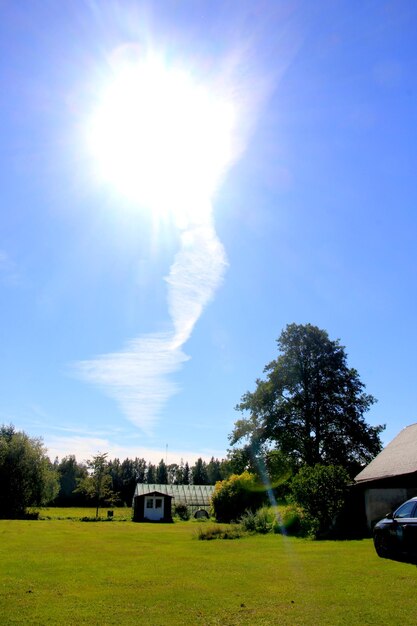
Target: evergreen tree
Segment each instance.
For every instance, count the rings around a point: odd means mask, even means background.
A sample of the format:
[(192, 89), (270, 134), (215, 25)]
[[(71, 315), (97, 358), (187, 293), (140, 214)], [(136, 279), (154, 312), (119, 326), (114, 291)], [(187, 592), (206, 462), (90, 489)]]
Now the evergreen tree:
[(53, 503), (58, 506), (81, 506), (86, 504), (85, 496), (76, 490), (78, 485), (79, 481), (86, 477), (88, 473), (85, 465), (78, 463), (74, 455), (70, 455), (63, 458), (60, 462), (56, 464), (56, 468), (59, 480), (59, 491), (57, 497)]
[(191, 470), (192, 484), (197, 485), (204, 485), (209, 484), (207, 470), (207, 464), (201, 459), (203, 458), (198, 458), (195, 464)]
[(191, 484), (190, 483), (190, 470), (188, 462), (186, 462), (184, 468), (182, 479), (182, 484), (187, 485)]
[(207, 465), (207, 473), (208, 483), (212, 485), (219, 481), (223, 479), (221, 468), (221, 463), (218, 459), (214, 459), (212, 456), (210, 461)]
[(168, 484), (168, 474), (167, 467), (163, 459), (161, 459), (161, 460), (157, 467), (156, 472), (156, 483), (159, 484)]
[(150, 463), (148, 465), (146, 476), (146, 483), (149, 484), (155, 484), (156, 480), (156, 470), (155, 465), (154, 465)]
[(134, 461), (135, 478), (136, 482), (143, 483), (145, 482), (146, 475), (147, 469), (147, 464), (145, 459), (136, 457)]

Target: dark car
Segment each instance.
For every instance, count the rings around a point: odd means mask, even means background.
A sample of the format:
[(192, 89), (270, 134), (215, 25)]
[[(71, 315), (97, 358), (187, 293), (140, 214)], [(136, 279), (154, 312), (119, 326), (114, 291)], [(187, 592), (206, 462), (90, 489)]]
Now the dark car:
[(380, 557), (417, 562), (417, 496), (404, 503), (392, 513), (389, 514), (375, 525), (373, 532), (374, 545), (377, 553)]

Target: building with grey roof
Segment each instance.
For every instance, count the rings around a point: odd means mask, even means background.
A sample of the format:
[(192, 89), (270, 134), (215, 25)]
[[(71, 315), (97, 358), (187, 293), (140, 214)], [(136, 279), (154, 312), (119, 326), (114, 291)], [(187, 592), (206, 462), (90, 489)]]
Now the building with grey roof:
[(404, 428), (355, 478), (355, 483), (364, 493), (367, 522), (369, 527), (398, 505), (417, 494), (417, 423)]

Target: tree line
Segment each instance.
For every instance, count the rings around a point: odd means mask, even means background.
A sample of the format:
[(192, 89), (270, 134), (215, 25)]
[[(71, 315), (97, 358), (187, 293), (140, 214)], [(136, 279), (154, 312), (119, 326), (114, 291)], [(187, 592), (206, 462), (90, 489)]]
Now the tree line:
[[(185, 462), (167, 464), (162, 458), (158, 465), (147, 461), (143, 458), (127, 458), (122, 461), (117, 458), (109, 460), (105, 459), (103, 470), (108, 479), (107, 492), (107, 501), (119, 505), (131, 506), (136, 483), (153, 484), (164, 484), (183, 485), (196, 484), (201, 485), (214, 484), (234, 473), (235, 469), (232, 460), (212, 458), (208, 463), (200, 458), (191, 466)], [(60, 506), (85, 506), (91, 503), (92, 496), (88, 484), (89, 477), (94, 474), (94, 468), (91, 464), (103, 454), (95, 456), (91, 462), (79, 463), (74, 455), (65, 456), (61, 461), (56, 460), (51, 465), (57, 476), (59, 485), (58, 493), (53, 501), (53, 505)]]
[(17, 431), (13, 425), (0, 425), (0, 518), (15, 518), (24, 517), (29, 507), (52, 506), (103, 506), (108, 505), (131, 506), (136, 483), (185, 485), (192, 484), (213, 484), (229, 476), (239, 469), (234, 464), (232, 459), (219, 459), (212, 457), (208, 463), (199, 457), (193, 465), (185, 462), (167, 464), (162, 458), (158, 464), (154, 464), (142, 458), (107, 459), (107, 454), (98, 454), (85, 462), (78, 462), (75, 455), (69, 455), (61, 459), (50, 460), (42, 440)]
[[(290, 482), (298, 476), (309, 476), (307, 482), (312, 484), (313, 476), (304, 468), (318, 468), (316, 474), (322, 477), (329, 474), (323, 467), (341, 468), (348, 479), (352, 479), (382, 448), (380, 434), (384, 427), (368, 425), (363, 416), (377, 400), (367, 393), (356, 369), (348, 367), (346, 350), (338, 340), (331, 340), (327, 332), (312, 325), (289, 324), (277, 339), (279, 356), (264, 367), (265, 378), (256, 380), (256, 390), (245, 392), (236, 408), (242, 414), (229, 437), (231, 446), (226, 458), (221, 460), (213, 458), (207, 463), (200, 457), (192, 467), (186, 462), (168, 464), (162, 459), (156, 466), (142, 458), (107, 460), (107, 455), (100, 455), (85, 463), (79, 463), (73, 454), (51, 463), (40, 440), (15, 431), (13, 426), (0, 426), (0, 516), (20, 513), (28, 506), (49, 503), (66, 506), (91, 504), (92, 494), (98, 492), (93, 487), (97, 476), (105, 476), (102, 500), (130, 506), (136, 483), (161, 484), (211, 484), (248, 472), (269, 489), (274, 489), (276, 497), (285, 496)], [(341, 475), (338, 469), (334, 475)]]

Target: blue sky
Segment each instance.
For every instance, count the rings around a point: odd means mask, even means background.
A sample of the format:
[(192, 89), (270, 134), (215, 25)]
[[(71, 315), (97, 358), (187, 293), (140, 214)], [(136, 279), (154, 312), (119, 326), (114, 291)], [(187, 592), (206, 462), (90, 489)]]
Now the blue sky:
[[(345, 344), (350, 362), (378, 402), (366, 416), (371, 424), (385, 423), (384, 442), (390, 441), (402, 427), (417, 421), (416, 357), (417, 335), (416, 259), (417, 241), (417, 6), (415, 2), (288, 1), (234, 2), (172, 1), (160, 2), (3, 2), (0, 11), (0, 118), (1, 134), (0, 285), (1, 301), (0, 382), (0, 422), (14, 424), (32, 435), (42, 436), (51, 457), (75, 453), (81, 461), (98, 451), (108, 451), (111, 457), (143, 456), (156, 462), (168, 452), (168, 462), (225, 455), (234, 421), (239, 417), (233, 408), (277, 353), (275, 341), (287, 323), (314, 323)], [(124, 195), (109, 181), (98, 178), (83, 134), (98, 94), (109, 73), (109, 58), (133, 48), (162, 55), (172, 65), (179, 64), (209, 90), (222, 79), (238, 111), (234, 133), (235, 150), (211, 199), (210, 218), (202, 230), (178, 227), (174, 219), (156, 220), (152, 210)], [(175, 349), (166, 348), (179, 333), (182, 337)]]

